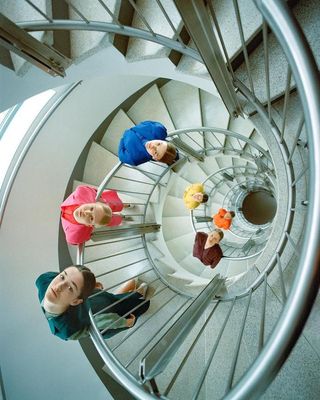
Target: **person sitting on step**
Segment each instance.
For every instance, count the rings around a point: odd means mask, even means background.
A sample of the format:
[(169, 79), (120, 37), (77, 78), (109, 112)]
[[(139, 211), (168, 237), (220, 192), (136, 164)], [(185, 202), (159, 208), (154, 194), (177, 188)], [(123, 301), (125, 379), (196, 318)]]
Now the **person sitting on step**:
[(232, 225), (232, 220), (235, 216), (235, 213), (232, 211), (227, 211), (226, 209), (220, 208), (217, 214), (213, 215), (213, 222), (216, 227), (222, 229), (226, 230), (230, 229), (231, 223)]
[(204, 185), (200, 183), (194, 183), (186, 188), (184, 192), (183, 199), (186, 208), (190, 209), (194, 209), (198, 207), (201, 203), (206, 203), (208, 200), (208, 196), (205, 192), (204, 187)]
[(230, 227), (232, 223), (232, 219), (234, 218), (235, 214), (233, 211), (228, 211), (222, 208), (220, 209), (219, 209), (218, 213), (212, 216), (213, 217), (203, 216), (195, 216), (195, 219), (197, 223), (209, 222), (213, 222), (216, 227), (227, 230), (231, 228)]
[(170, 165), (179, 159), (179, 154), (174, 145), (166, 140), (167, 134), (167, 129), (160, 122), (150, 121), (144, 121), (125, 131), (120, 141), (118, 151), (118, 155), (121, 162), (131, 165), (136, 166), (151, 160), (158, 161)]
[(116, 191), (112, 190), (104, 190), (98, 202), (95, 200), (97, 192), (95, 188), (83, 185), (79, 185), (76, 189), (61, 205), (61, 220), (63, 229), (65, 233), (67, 242), (74, 245), (80, 244), (90, 239), (92, 233), (95, 227), (100, 226), (116, 226), (121, 224), (123, 220), (130, 219), (122, 214), (113, 214), (124, 210), (122, 209), (135, 206), (131, 204), (124, 204), (119, 197)]
[[(51, 330), (52, 334), (64, 340), (78, 340), (89, 335), (90, 320), (88, 311), (90, 307), (94, 314), (101, 311), (97, 316), (94, 317), (99, 330), (107, 329), (103, 336), (108, 339), (117, 333), (134, 325), (138, 317), (149, 309), (150, 301), (145, 300), (147, 285), (143, 282), (137, 289), (135, 280), (131, 280), (127, 282), (114, 294), (102, 290), (102, 283), (97, 283), (94, 275), (87, 267), (79, 265), (75, 265), (66, 268), (61, 272), (47, 272), (42, 274), (37, 278), (36, 283), (38, 291), (38, 297), (44, 314)], [(104, 311), (107, 306), (112, 306)], [(89, 295), (94, 295), (90, 299)]]
[(215, 268), (223, 256), (223, 253), (219, 243), (223, 238), (224, 236), (223, 232), (219, 229), (216, 229), (211, 232), (207, 233), (203, 232), (197, 232), (194, 243), (193, 250), (193, 256), (197, 258), (205, 265), (211, 268)]

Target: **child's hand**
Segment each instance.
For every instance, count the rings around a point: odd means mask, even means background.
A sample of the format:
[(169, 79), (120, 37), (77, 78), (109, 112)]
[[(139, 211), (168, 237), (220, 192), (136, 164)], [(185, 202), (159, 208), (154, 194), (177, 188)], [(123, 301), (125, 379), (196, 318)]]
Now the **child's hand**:
[(136, 318), (134, 314), (130, 314), (130, 318), (127, 318), (127, 325), (128, 327), (132, 327), (134, 325)]
[(98, 289), (103, 290), (103, 284), (100, 282), (96, 282), (95, 287), (95, 289)]

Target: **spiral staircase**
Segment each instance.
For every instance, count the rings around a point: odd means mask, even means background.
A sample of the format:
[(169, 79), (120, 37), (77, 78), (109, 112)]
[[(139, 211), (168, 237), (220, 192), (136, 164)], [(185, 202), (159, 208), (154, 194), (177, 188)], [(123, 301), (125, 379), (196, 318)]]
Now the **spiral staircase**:
[[(194, 84), (168, 79), (156, 79), (119, 104), (99, 122), (80, 161), (83, 171), (77, 179), (71, 178), (66, 194), (80, 184), (98, 187), (98, 197), (104, 189), (116, 189), (123, 200), (136, 206), (125, 211), (132, 218), (119, 227), (97, 230), (89, 241), (78, 248), (70, 246), (68, 250), (73, 261), (89, 266), (107, 290), (112, 291), (131, 277), (148, 282), (151, 306), (133, 328), (105, 341), (92, 319), (91, 339), (103, 362), (106, 373), (111, 375), (136, 398), (200, 399), (305, 398), (316, 399), (319, 393), (314, 387), (308, 392), (296, 388), (293, 381), (299, 361), (308, 368), (300, 374), (308, 375), (312, 387), (316, 378), (310, 373), (320, 355), (310, 336), (304, 333), (281, 373), (271, 382), (288, 356), (300, 333), (318, 289), (317, 250), (319, 240), (312, 213), (320, 203), (315, 181), (319, 179), (317, 117), (312, 113), (318, 100), (318, 75), (313, 75), (314, 90), (305, 95), (310, 86), (302, 79), (303, 61), (312, 63), (305, 46), (294, 41), (292, 47), (284, 45), (282, 26), (276, 19), (282, 17), (300, 39), (287, 7), (273, 2), (255, 1), (257, 8), (250, 2), (227, 4), (220, 2), (142, 1), (85, 3), (80, 1), (67, 1), (52, 5), (49, 13), (46, 2), (22, 2), (19, 10), (3, 2), (1, 11), (21, 27), (32, 32), (39, 41), (49, 43), (76, 63), (82, 63), (106, 47), (113, 46), (132, 62), (168, 57)], [(119, 163), (117, 156), (118, 143), (124, 130), (144, 120), (160, 121), (168, 128), (169, 138), (179, 149), (181, 159), (170, 168), (154, 161), (135, 167)], [(201, 218), (211, 216), (222, 206), (237, 213), (232, 225), (221, 243), (224, 257), (216, 268), (211, 271), (191, 255), (196, 231), (210, 231), (214, 225), (209, 221), (201, 222)], [(185, 187), (195, 182), (203, 182), (210, 201), (191, 212), (185, 209), (182, 199)], [(246, 198), (259, 192), (271, 214), (262, 224), (249, 221), (244, 206)], [(307, 34), (312, 30), (314, 19), (319, 12), (316, 2), (288, 2)], [(28, 63), (14, 54), (2, 50), (2, 60), (24, 79), (28, 79)], [(210, 52), (206, 47), (205, 34), (214, 26), (211, 44), (217, 59), (208, 62)], [(216, 88), (210, 92), (196, 86), (196, 77), (215, 83)], [(45, 20), (20, 23), (23, 13), (31, 21), (42, 12)], [(86, 350), (87, 358), (95, 365), (93, 351)], [(201, 21), (197, 30), (194, 17)]]

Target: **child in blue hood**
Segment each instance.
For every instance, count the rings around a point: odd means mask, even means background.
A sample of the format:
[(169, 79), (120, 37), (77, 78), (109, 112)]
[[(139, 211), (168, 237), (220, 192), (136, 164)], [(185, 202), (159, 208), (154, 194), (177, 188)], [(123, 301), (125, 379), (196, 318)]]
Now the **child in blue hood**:
[(167, 130), (160, 122), (150, 121), (144, 121), (139, 124), (125, 131), (120, 141), (118, 153), (120, 161), (131, 165), (136, 166), (151, 160), (162, 162), (168, 165), (170, 165), (180, 158), (175, 146), (171, 143), (166, 141), (167, 134)]

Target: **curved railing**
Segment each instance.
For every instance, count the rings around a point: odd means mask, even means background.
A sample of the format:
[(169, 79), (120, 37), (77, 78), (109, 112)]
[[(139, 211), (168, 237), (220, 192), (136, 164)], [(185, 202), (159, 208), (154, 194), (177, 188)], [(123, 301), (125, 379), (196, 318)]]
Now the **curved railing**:
[[(202, 206), (190, 212), (194, 231), (211, 231), (213, 227), (212, 222), (212, 201), (214, 204), (215, 194), (221, 188), (223, 184), (227, 185), (227, 192), (224, 196), (223, 202), (217, 208), (225, 208), (229, 210), (236, 210), (236, 215), (233, 219), (232, 224), (228, 232), (233, 235), (235, 240), (246, 240), (238, 242), (236, 246), (230, 236), (231, 244), (227, 238), (221, 242), (221, 246), (225, 259), (232, 260), (242, 260), (255, 257), (262, 252), (267, 243), (270, 233), (270, 228), (267, 235), (265, 229), (271, 226), (268, 223), (263, 226), (253, 225), (240, 216), (241, 213), (240, 208), (242, 204), (242, 197), (252, 190), (252, 185), (257, 187), (258, 183), (263, 187), (266, 177), (265, 173), (258, 173), (257, 168), (252, 168), (245, 166), (234, 166), (223, 168), (209, 175), (203, 183), (210, 200)], [(209, 221), (202, 220), (203, 217), (208, 219)], [(234, 196), (237, 201), (232, 201)], [(240, 182), (235, 178), (239, 177)], [(215, 204), (220, 204), (216, 200)], [(219, 209), (215, 209), (215, 213)]]
[[(319, 252), (320, 234), (316, 224), (312, 224), (312, 220), (315, 216), (314, 209), (319, 215), (320, 197), (320, 189), (318, 184), (320, 177), (320, 161), (315, 152), (320, 148), (320, 120), (319, 116), (320, 96), (319, 73), (308, 44), (297, 23), (285, 4), (274, 1), (256, 1), (257, 6), (272, 29), (275, 35), (281, 44), (292, 70), (294, 79), (298, 88), (304, 113), (305, 122), (308, 138), (310, 156), (309, 161), (310, 184), (308, 190), (310, 205), (307, 218), (307, 227), (295, 279), (279, 321), (263, 350), (241, 381), (230, 392), (227, 398), (232, 399), (251, 398), (264, 390), (281, 366), (291, 350), (304, 325), (318, 290), (319, 280)], [(287, 163), (290, 164), (297, 142), (295, 142), (290, 153), (288, 152)], [(299, 177), (297, 176), (291, 186), (296, 186)], [(280, 142), (284, 143), (282, 130), (279, 138)], [(260, 114), (265, 116), (265, 111), (259, 107)], [(285, 231), (285, 235), (290, 242), (289, 233)]]
[[(231, 154), (237, 155), (242, 152), (244, 146), (251, 147), (265, 156), (266, 161), (272, 167), (272, 163), (266, 151), (251, 140), (242, 135), (227, 130), (216, 128), (201, 127), (175, 131), (169, 133), (169, 139), (179, 148), (180, 156), (179, 161), (169, 168), (159, 163), (153, 162), (134, 167), (125, 164), (119, 163), (109, 172), (97, 190), (97, 200), (104, 189), (117, 190), (124, 202), (130, 202), (132, 197), (134, 203), (137, 207), (128, 215), (132, 221), (123, 226), (104, 229), (97, 229), (91, 239), (98, 244), (90, 243), (90, 247), (100, 246), (101, 241), (123, 238), (124, 243), (130, 234), (140, 235), (146, 256), (150, 264), (164, 283), (173, 290), (186, 296), (191, 296), (188, 292), (182, 291), (171, 285), (159, 268), (151, 255), (146, 241), (145, 234), (157, 230), (160, 226), (154, 221), (149, 221), (147, 215), (153, 196), (157, 196), (156, 191), (159, 191), (167, 185), (170, 176), (169, 172), (185, 162), (188, 157), (201, 157), (205, 154), (217, 154), (226, 150)], [(81, 246), (77, 261), (83, 260), (94, 270), (92, 264), (105, 259), (112, 261), (113, 256), (119, 256), (119, 252), (103, 257), (84, 259), (85, 247)], [(218, 145), (211, 142), (217, 138), (217, 133), (226, 137), (236, 138), (241, 148), (237, 149), (229, 145), (224, 145), (225, 139)], [(247, 250), (240, 257), (246, 259), (251, 257), (257, 253), (252, 250), (249, 255)], [(251, 150), (247, 153), (247, 160), (254, 162), (255, 155)], [(196, 132), (199, 134), (190, 138), (190, 132)], [(230, 251), (241, 251), (241, 249), (231, 247)], [(110, 271), (101, 275), (105, 277), (115, 271)], [(121, 255), (126, 256), (127, 252), (122, 250)], [(259, 251), (261, 251), (261, 244), (258, 243)], [(128, 268), (132, 267), (132, 263), (128, 263)], [(206, 143), (206, 148), (201, 144)], [(230, 259), (226, 253), (226, 259)], [(131, 248), (128, 253), (132, 252)], [(122, 268), (126, 268), (125, 264)]]
[[(274, 137), (284, 163), (287, 197), (284, 228), (273, 254), (268, 260), (266, 269), (243, 290), (234, 295), (224, 296), (223, 301), (219, 299), (211, 315), (229, 300), (232, 301), (202, 374), (196, 386), (193, 398), (197, 398), (217, 348), (234, 307), (246, 297), (247, 301), (226, 385), (225, 398), (231, 400), (253, 398), (262, 393), (278, 371), (298, 338), (316, 295), (320, 277), (318, 269), (320, 241), (318, 225), (320, 205), (320, 188), (316, 182), (320, 182), (320, 162), (317, 152), (320, 147), (320, 122), (319, 118), (320, 100), (319, 74), (307, 42), (286, 4), (275, 0), (254, 0), (263, 17), (263, 37), (266, 72), (267, 111), (256, 96), (250, 70), (249, 59), (246, 44), (243, 39), (243, 30), (237, 1), (234, 2), (247, 72), (250, 89), (236, 77), (229, 60), (218, 25), (216, 27), (227, 64), (234, 84), (253, 107)], [(22, 23), (21, 27), (33, 31), (38, 30), (73, 29), (111, 32), (152, 41), (191, 57), (201, 62), (207, 54), (201, 54), (183, 44), (179, 35), (174, 35), (174, 40), (157, 34), (148, 28), (149, 32), (117, 24), (111, 24), (88, 21), (54, 21), (49, 19), (46, 23), (40, 22)], [(278, 128), (272, 112), (269, 82), (268, 49), (268, 27), (272, 30), (284, 51), (290, 66), (288, 70), (283, 116)], [(263, 305), (260, 318), (259, 355), (237, 384), (233, 385), (236, 367), (244, 328), (250, 303), (256, 294), (259, 287), (263, 289)], [(155, 398), (154, 394), (146, 393), (144, 385), (131, 376), (107, 350), (101, 336), (93, 325), (92, 338), (103, 359), (133, 395), (141, 399)], [(265, 343), (265, 307), (267, 295), (267, 285), (275, 281), (274, 271), (277, 272), (281, 288), (280, 297), (284, 307), (269, 339)], [(286, 144), (285, 123), (292, 79), (292, 75), (299, 93), (304, 114), (291, 145)], [(296, 244), (293, 239), (293, 227), (296, 207), (300, 207), (297, 194), (297, 185), (309, 175), (308, 197), (302, 200), (308, 207), (306, 221), (306, 229), (300, 251), (300, 238)], [(285, 286), (281, 258), (287, 248), (291, 248), (299, 259), (297, 271), (289, 292)], [(297, 174), (293, 162), (299, 155), (299, 140), (304, 124), (308, 137), (309, 164)], [(163, 391), (165, 397), (169, 394), (181, 369), (178, 368), (171, 382)], [(193, 344), (186, 354), (190, 355), (193, 348)], [(154, 390), (154, 382), (150, 381), (152, 390)], [(206, 322), (200, 332), (205, 329)], [(190, 32), (194, 28), (190, 25)]]

